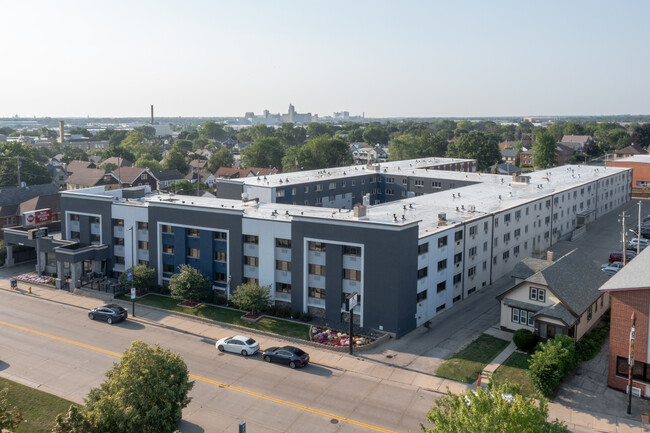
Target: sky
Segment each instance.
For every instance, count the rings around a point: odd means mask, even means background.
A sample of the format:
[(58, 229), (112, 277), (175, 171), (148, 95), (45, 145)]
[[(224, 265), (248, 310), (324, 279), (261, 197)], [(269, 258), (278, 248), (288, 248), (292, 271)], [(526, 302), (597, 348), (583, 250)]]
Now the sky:
[(18, 116), (85, 117), (147, 117), (152, 103), (158, 116), (243, 116), (246, 111), (286, 113), (290, 102), (298, 111), (330, 116), (337, 110), (368, 117), (450, 117), (643, 114), (650, 113), (650, 1), (549, 0), (543, 1), (433, 1), (336, 0), (328, 1), (113, 0), (109, 1), (81, 0), (3, 0), (0, 9), (0, 117)]

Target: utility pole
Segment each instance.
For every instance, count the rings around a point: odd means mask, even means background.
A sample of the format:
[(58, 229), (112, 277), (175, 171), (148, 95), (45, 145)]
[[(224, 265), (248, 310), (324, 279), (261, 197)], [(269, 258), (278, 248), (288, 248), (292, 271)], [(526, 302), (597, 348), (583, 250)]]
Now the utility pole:
[(638, 220), (637, 241), (637, 255), (641, 254), (640, 253), (641, 247), (640, 249), (641, 243), (640, 244), (641, 235), (641, 222), (642, 224), (641, 215), (641, 209), (642, 203), (640, 200), (638, 203)]
[(629, 364), (628, 373), (628, 399), (627, 414), (630, 415), (631, 413), (632, 391), (632, 383), (634, 360), (634, 354), (635, 332), (635, 314), (633, 311), (631, 318), (632, 323), (631, 327), (629, 343), (628, 366)]
[(622, 261), (624, 267), (626, 264), (626, 242), (625, 221), (626, 215), (624, 211), (621, 216), (622, 216)]

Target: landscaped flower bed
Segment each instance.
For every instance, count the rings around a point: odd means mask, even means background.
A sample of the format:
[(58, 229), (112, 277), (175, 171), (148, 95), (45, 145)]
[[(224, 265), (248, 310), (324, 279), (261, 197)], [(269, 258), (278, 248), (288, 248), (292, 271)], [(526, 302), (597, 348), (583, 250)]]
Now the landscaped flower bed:
[(18, 280), (30, 283), (41, 284), (49, 284), (54, 285), (56, 280), (52, 277), (37, 276), (36, 274), (22, 274), (15, 277)]
[[(349, 333), (341, 332), (327, 328), (312, 327), (310, 334), (313, 342), (330, 346), (349, 346), (350, 342)], [(362, 346), (370, 343), (374, 341), (372, 338), (358, 335), (353, 335), (353, 346)]]

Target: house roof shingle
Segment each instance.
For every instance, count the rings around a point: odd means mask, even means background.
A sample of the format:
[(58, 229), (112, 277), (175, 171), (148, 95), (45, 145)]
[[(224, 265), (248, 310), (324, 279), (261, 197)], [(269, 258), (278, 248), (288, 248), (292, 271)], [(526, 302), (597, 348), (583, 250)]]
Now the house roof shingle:
[(110, 157), (105, 160), (101, 162), (100, 167), (102, 167), (107, 164), (112, 164), (119, 167), (132, 167), (133, 163), (123, 158), (119, 157)]
[(545, 316), (558, 319), (562, 321), (569, 326), (573, 325), (578, 318), (579, 317), (575, 315), (565, 308), (564, 304), (558, 303), (551, 306), (546, 307), (533, 314), (532, 318), (536, 318), (541, 316)]
[(73, 173), (82, 169), (92, 168), (96, 168), (95, 164), (91, 161), (90, 161), (71, 160), (73, 161), (71, 161), (65, 165), (65, 170), (69, 173)]
[(637, 145), (633, 144), (633, 145), (628, 146), (619, 150), (615, 152), (618, 155), (646, 155), (649, 153), (641, 147)]
[(170, 170), (157, 171), (151, 173), (158, 181), (163, 181), (180, 180), (184, 179), (184, 175), (177, 170), (174, 169)]
[[(106, 173), (103, 169), (86, 168), (77, 171), (71, 174), (67, 181), (68, 184), (86, 186), (86, 187), (95, 186), (101, 183)], [(116, 185), (118, 181), (116, 177), (109, 173), (113, 178), (113, 180)]]

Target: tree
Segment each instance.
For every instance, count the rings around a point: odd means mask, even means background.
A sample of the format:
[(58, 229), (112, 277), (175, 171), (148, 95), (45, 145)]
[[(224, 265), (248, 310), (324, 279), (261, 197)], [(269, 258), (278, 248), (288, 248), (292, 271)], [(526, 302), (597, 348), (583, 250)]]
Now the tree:
[(72, 129), (68, 132), (72, 135), (81, 135), (85, 137), (89, 138), (93, 136), (86, 128), (77, 127)]
[(135, 167), (142, 168), (147, 168), (153, 171), (160, 171), (162, 168), (162, 166), (158, 160), (151, 158), (146, 155), (143, 155), (135, 161)]
[(650, 123), (644, 123), (646, 124), (639, 125), (634, 128), (631, 135), (631, 143), (635, 144), (644, 148), (648, 148), (650, 145)]
[[(182, 195), (188, 195), (192, 196), (196, 195), (197, 188), (195, 183), (185, 179), (180, 181), (174, 182), (168, 185), (167, 191)], [(209, 190), (209, 186), (203, 183), (200, 183), (199, 188), (200, 191), (205, 191)]]
[(556, 141), (554, 137), (547, 132), (541, 132), (536, 135), (533, 147), (534, 157), (534, 166), (542, 169), (554, 166), (556, 162)]
[(199, 132), (199, 136), (207, 139), (220, 140), (226, 138), (226, 133), (224, 130), (222, 125), (214, 122), (215, 121), (207, 121), (200, 127)]
[(558, 419), (548, 423), (548, 407), (547, 402), (543, 397), (539, 401), (539, 405), (534, 399), (521, 396), (518, 387), (512, 385), (507, 382), (500, 384), (493, 381), (487, 389), (479, 388), (475, 391), (468, 390), (461, 394), (453, 394), (448, 390), (446, 396), (438, 399), (428, 413), (426, 419), (432, 427), (428, 428), (421, 424), (422, 431), (426, 433), (482, 433), (487, 432), (518, 433), (522, 432), (533, 433), (557, 433), (570, 431)]
[(373, 146), (377, 144), (385, 145), (388, 141), (388, 135), (383, 127), (379, 126), (371, 126), (364, 129), (362, 135), (364, 142), (365, 142)]
[(429, 131), (425, 131), (420, 137), (408, 134), (402, 135), (395, 138), (391, 142), (389, 159), (393, 161), (420, 158), (438, 156), (444, 156), (447, 149), (447, 140), (441, 135), (432, 135)]
[(577, 364), (577, 355), (575, 345), (572, 338), (566, 335), (556, 335), (555, 338), (540, 344), (538, 349), (533, 354), (529, 362), (529, 369), (528, 373), (535, 387), (543, 394), (547, 396), (551, 395), (555, 391), (562, 380)]
[(193, 147), (193, 142), (189, 140), (183, 139), (179, 139), (173, 144), (173, 148), (175, 148), (187, 153), (191, 151)]
[(274, 129), (263, 124), (257, 124), (250, 127), (247, 131), (252, 140), (255, 141), (265, 138), (270, 138), (274, 137)]
[(184, 264), (179, 266), (179, 273), (174, 273), (170, 279), (169, 290), (174, 298), (192, 301), (192, 299), (200, 299), (211, 286), (211, 282), (208, 277), (193, 267)]
[(283, 170), (290, 171), (294, 171), (298, 168), (308, 170), (334, 167), (352, 164), (352, 157), (347, 143), (339, 139), (328, 138), (327, 136), (320, 136), (309, 140), (306, 144), (299, 146), (295, 146), (288, 149), (282, 161)]
[(55, 420), (56, 424), (51, 433), (86, 433), (90, 432), (92, 427), (84, 415), (83, 408), (81, 408), (76, 405), (71, 405), (65, 415), (61, 413), (57, 415)]
[(254, 144), (245, 148), (242, 152), (242, 163), (246, 168), (254, 167), (267, 168), (276, 167), (280, 167), (282, 162), (282, 158), (284, 155), (284, 149), (278, 138), (262, 138), (257, 140), (256, 140)]
[(306, 131), (309, 138), (315, 138), (322, 135), (326, 135), (330, 137), (332, 136), (332, 132), (329, 124), (314, 122), (307, 125)]
[(283, 123), (280, 128), (275, 131), (275, 136), (280, 139), (281, 142), (285, 149), (293, 146), (301, 144), (305, 141), (306, 137), (306, 130), (302, 127), (296, 127), (291, 123)]
[(473, 131), (469, 133), (461, 135), (454, 146), (449, 148), (449, 156), (457, 158), (476, 159), (478, 170), (484, 170), (490, 167), (502, 159), (498, 145), (499, 140), (497, 135), (493, 134), (487, 134), (477, 131)]
[(208, 163), (209, 168), (212, 172), (216, 171), (219, 167), (231, 167), (234, 161), (234, 157), (230, 151), (224, 147), (223, 147), (218, 150), (212, 153), (209, 158)]
[(254, 283), (246, 283), (237, 287), (236, 291), (232, 294), (230, 299), (239, 309), (251, 311), (251, 314), (255, 314), (255, 311), (263, 311), (270, 303), (270, 286), (260, 286)]
[[(148, 290), (152, 285), (155, 279), (156, 275), (156, 270), (145, 265), (138, 265), (134, 267), (133, 276), (133, 285), (136, 289), (141, 290)], [(121, 284), (127, 286), (131, 284), (125, 280), (127, 280), (126, 272), (124, 272), (120, 275), (119, 280)], [(130, 269), (131, 267), (127, 268)]]
[(0, 431), (4, 431), (4, 429), (11, 430), (15, 429), (19, 426), (23, 419), (22, 413), (18, 409), (9, 403), (8, 394), (8, 388), (0, 389)]
[(172, 147), (167, 154), (164, 159), (162, 164), (162, 168), (166, 170), (170, 170), (175, 169), (184, 174), (188, 173), (189, 166), (185, 159), (186, 153), (177, 148)]
[[(173, 433), (181, 419), (182, 411), (192, 399), (188, 395), (194, 384), (190, 381), (187, 367), (181, 356), (158, 346), (152, 347), (141, 341), (134, 341), (118, 363), (114, 364), (113, 368), (106, 373), (107, 380), (98, 387), (90, 391), (86, 400), (86, 406), (81, 411), (85, 419), (91, 427), (90, 432), (103, 432), (128, 433), (132, 432), (155, 433)], [(75, 425), (80, 425), (78, 414), (74, 415)]]
[(144, 126), (136, 127), (135, 126), (134, 131), (142, 133), (145, 137), (149, 139), (154, 138), (156, 134), (156, 130), (155, 127), (148, 125), (142, 125)]
[(617, 129), (610, 132), (609, 136), (609, 140), (614, 146), (616, 150), (622, 149), (630, 145), (632, 142), (631, 136), (627, 132), (626, 130), (622, 129)]

